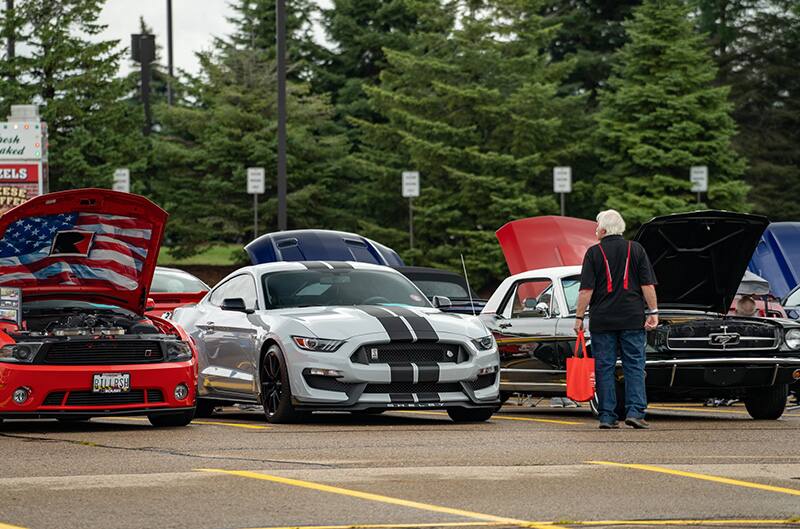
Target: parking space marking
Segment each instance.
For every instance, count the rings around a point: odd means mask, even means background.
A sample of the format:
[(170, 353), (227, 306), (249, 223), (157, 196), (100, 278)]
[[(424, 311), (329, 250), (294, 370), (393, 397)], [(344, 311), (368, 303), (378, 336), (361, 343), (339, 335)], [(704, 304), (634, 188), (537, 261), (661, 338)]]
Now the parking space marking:
[[(527, 522), (537, 524), (544, 528), (594, 526), (671, 526), (675, 527), (686, 526), (734, 526), (739, 525), (750, 526), (767, 525), (800, 526), (800, 521), (794, 519), (659, 519), (657, 520), (615, 520), (540, 522)], [(288, 526), (275, 526), (250, 529), (405, 529), (451, 527), (486, 527), (509, 526), (504, 522), (442, 522), (438, 523), (410, 523), (360, 524), (300, 526), (296, 525)]]
[(743, 525), (747, 526), (760, 525), (782, 525), (795, 526), (800, 525), (800, 521), (793, 519), (698, 519), (696, 520), (686, 519), (662, 520), (616, 520), (594, 521), (583, 521), (563, 524), (563, 526), (611, 526), (615, 525), (628, 526), (722, 526)]
[(0, 522), (0, 529), (26, 529), (26, 528), (19, 526), (8, 524), (7, 524)]
[[(563, 420), (547, 419), (524, 417), (516, 417), (505, 415), (493, 415), (491, 419), (504, 420), (537, 422), (567, 425), (581, 425), (586, 423), (584, 422), (570, 421)], [(411, 414), (435, 415), (442, 416), (447, 416), (446, 412), (423, 411), (409, 410), (388, 410), (392, 412)]]
[(512, 518), (480, 513), (454, 508), (446, 507), (397, 498), (317, 483), (250, 471), (238, 471), (219, 469), (195, 469), (204, 472), (210, 472), (260, 480), (346, 496), (377, 502), (407, 507), (427, 511), (453, 515), (489, 522), (496, 522), (514, 525), (527, 528), (540, 529), (546, 525)]
[(302, 526), (281, 526), (257, 528), (250, 529), (405, 529), (428, 528), (451, 527), (483, 527), (508, 526), (507, 522), (441, 522), (439, 523), (399, 523), (395, 524), (391, 523), (383, 524), (358, 524), (336, 525)]
[(637, 464), (631, 464), (603, 461), (586, 461), (590, 464), (642, 470), (651, 472), (668, 474), (678, 476), (685, 477), (737, 486), (793, 495), (800, 496), (800, 490), (774, 486), (758, 483), (732, 479), (723, 477), (684, 471), (657, 466)]
[[(656, 410), (685, 411), (705, 413), (705, 412), (712, 413), (742, 414), (749, 415), (749, 414), (746, 410), (726, 409), (722, 409), (706, 407), (678, 406), (670, 406), (652, 405), (647, 407)], [(784, 413), (783, 417), (800, 417), (798, 414)]]
[[(198, 420), (193, 420), (190, 424), (209, 425), (214, 425), (231, 427), (249, 429), (264, 430), (273, 429), (269, 426), (245, 423), (231, 422)], [(145, 422), (149, 422), (148, 419), (136, 417), (104, 417), (103, 420), (123, 420)]]

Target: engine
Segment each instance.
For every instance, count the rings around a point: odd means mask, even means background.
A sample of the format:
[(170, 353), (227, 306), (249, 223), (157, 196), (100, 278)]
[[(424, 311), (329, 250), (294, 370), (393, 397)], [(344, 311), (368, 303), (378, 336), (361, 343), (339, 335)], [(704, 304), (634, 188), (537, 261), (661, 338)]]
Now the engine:
[(25, 329), (15, 334), (33, 337), (52, 336), (60, 337), (79, 336), (118, 336), (128, 334), (159, 334), (159, 329), (148, 320), (138, 317), (128, 317), (117, 314), (110, 314), (90, 312), (76, 312), (57, 316), (47, 315), (26, 315), (25, 320)]

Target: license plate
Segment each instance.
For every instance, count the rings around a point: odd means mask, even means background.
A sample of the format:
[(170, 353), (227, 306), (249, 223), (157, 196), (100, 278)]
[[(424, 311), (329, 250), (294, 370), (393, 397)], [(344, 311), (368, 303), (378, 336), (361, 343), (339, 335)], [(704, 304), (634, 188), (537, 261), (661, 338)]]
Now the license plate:
[(120, 393), (130, 391), (130, 373), (102, 373), (93, 375), (93, 392), (98, 393)]

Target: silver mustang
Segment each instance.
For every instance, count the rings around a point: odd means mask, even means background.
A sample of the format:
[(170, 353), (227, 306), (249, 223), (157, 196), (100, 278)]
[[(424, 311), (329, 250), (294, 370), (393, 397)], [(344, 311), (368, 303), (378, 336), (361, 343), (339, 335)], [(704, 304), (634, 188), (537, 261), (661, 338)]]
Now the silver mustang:
[[(178, 308), (172, 317), (191, 334), (197, 345), (199, 360), (198, 414), (210, 414), (215, 406), (232, 402), (262, 404), (269, 422), (290, 422), (302, 419), (304, 412), (330, 410), (372, 413), (394, 408), (444, 408), (454, 421), (488, 421), (499, 402), (499, 357), (493, 337), (477, 317), (442, 312), (432, 306), (418, 288), (398, 272), (388, 267), (356, 262), (313, 262), (268, 263), (241, 268), (222, 281), (196, 305)], [(438, 298), (437, 303), (447, 303), (446, 298)]]

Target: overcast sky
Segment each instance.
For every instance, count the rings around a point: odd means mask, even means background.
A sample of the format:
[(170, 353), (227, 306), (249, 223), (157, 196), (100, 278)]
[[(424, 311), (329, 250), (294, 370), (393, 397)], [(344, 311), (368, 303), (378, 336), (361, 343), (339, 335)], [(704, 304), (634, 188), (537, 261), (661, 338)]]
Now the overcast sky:
[[(227, 0), (173, 0), (173, 42), (175, 67), (195, 73), (199, 67), (195, 52), (210, 48), (214, 36), (224, 36), (233, 29), (225, 18), (234, 14)], [(152, 27), (156, 36), (156, 43), (164, 47), (164, 61), (166, 65), (166, 0), (107, 0), (100, 22), (108, 26), (103, 38), (119, 39), (122, 46), (130, 46), (130, 35), (139, 32), (139, 17), (143, 16), (148, 25)], [(123, 61), (123, 69), (129, 68), (128, 61)]]

